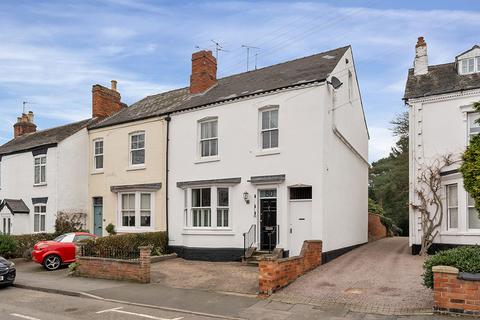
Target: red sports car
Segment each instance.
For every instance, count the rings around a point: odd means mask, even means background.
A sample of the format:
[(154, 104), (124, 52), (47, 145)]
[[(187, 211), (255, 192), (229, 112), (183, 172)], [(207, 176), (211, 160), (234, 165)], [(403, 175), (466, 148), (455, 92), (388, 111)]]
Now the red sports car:
[(68, 264), (75, 261), (75, 243), (84, 240), (96, 238), (96, 236), (92, 234), (84, 232), (75, 232), (61, 235), (51, 241), (42, 241), (35, 244), (32, 254), (33, 260), (38, 263), (43, 265), (48, 270), (56, 270), (63, 264)]

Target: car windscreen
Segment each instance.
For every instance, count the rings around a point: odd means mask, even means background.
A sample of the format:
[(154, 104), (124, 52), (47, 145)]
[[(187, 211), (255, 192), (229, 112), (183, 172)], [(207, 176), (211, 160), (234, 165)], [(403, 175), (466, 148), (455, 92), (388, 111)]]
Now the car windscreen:
[(60, 242), (68, 235), (66, 234), (62, 235), (61, 235), (54, 239), (53, 241), (58, 242)]

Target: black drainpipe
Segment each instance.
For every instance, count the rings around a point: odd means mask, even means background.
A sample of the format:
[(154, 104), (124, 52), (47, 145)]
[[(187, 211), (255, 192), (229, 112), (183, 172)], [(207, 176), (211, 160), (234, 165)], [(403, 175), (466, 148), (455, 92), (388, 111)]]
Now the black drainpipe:
[[(169, 177), (169, 126), (171, 119), (170, 115), (169, 114), (165, 117), (166, 125), (166, 161), (165, 165), (166, 169), (165, 174), (166, 174), (165, 179), (165, 187), (166, 189), (165, 194), (166, 198), (165, 201), (166, 205), (165, 209), (166, 217), (166, 231), (167, 239), (169, 239), (169, 199), (168, 195)], [(167, 243), (167, 249), (169, 246), (168, 241)]]

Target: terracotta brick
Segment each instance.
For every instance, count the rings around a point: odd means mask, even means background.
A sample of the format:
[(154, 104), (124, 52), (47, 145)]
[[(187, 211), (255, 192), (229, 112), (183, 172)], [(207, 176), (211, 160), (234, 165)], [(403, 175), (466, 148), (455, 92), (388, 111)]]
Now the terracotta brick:
[(479, 283), (477, 282), (461, 280), (457, 278), (458, 274), (453, 273), (434, 272), (434, 309), (444, 312), (476, 314), (480, 311), (480, 292)]
[(300, 256), (283, 259), (273, 260), (262, 260), (259, 264), (259, 286), (261, 295), (268, 295), (281, 288), (286, 286), (295, 280), (307, 271), (313, 269), (321, 264), (321, 255), (322, 245), (321, 241), (305, 241), (302, 248)]
[(121, 97), (120, 93), (113, 89), (110, 89), (103, 86), (97, 84), (92, 87), (92, 117), (97, 118), (104, 118), (109, 116), (117, 112), (123, 108), (123, 104), (121, 102)]

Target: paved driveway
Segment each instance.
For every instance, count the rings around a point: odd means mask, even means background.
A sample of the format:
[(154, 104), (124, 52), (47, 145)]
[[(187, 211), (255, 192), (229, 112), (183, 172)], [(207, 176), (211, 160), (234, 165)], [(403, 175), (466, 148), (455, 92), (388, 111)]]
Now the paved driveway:
[(353, 311), (398, 314), (431, 310), (433, 303), (432, 292), (422, 286), (421, 281), (423, 258), (417, 256), (413, 256), (409, 253), (408, 238), (397, 237), (384, 239), (364, 245), (308, 273), (286, 288), (273, 295), (272, 299), (288, 302), (300, 302), (319, 305), (343, 304)]
[(151, 279), (152, 283), (159, 283), (173, 288), (196, 289), (207, 290), (221, 292), (229, 292), (247, 294), (258, 294), (258, 267), (244, 265), (239, 262), (221, 262), (191, 261), (178, 258), (155, 263), (151, 265)]

